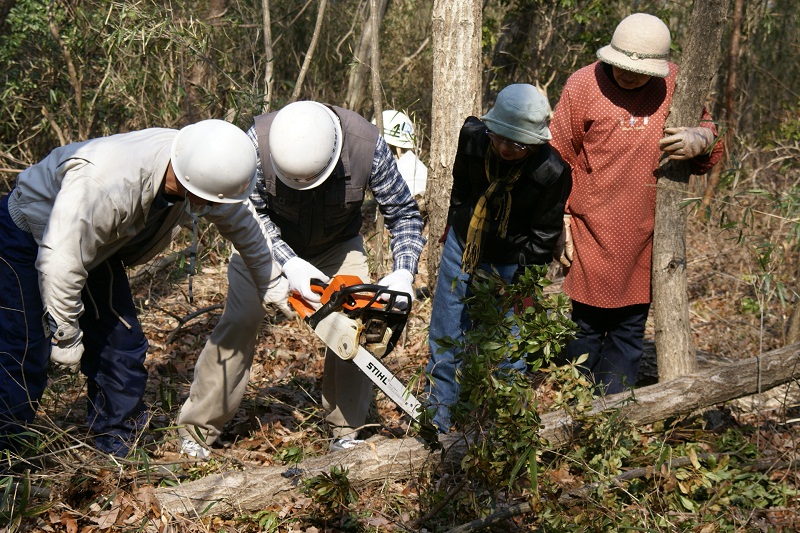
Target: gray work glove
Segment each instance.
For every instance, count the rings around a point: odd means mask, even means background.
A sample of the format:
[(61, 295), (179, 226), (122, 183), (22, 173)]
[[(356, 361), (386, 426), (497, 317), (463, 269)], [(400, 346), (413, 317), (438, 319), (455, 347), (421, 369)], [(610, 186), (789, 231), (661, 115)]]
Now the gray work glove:
[(562, 232), (557, 242), (553, 257), (558, 260), (561, 265), (566, 268), (570, 268), (574, 255), (574, 248), (571, 231), (571, 215), (565, 214), (563, 218), (563, 223)]
[[(395, 305), (400, 309), (404, 310), (413, 302), (415, 294), (413, 284), (414, 276), (408, 269), (397, 269), (380, 280), (377, 284), (394, 291), (408, 294), (410, 297), (410, 301), (405, 298), (399, 298), (395, 301)], [(381, 300), (386, 301), (389, 299), (390, 295), (383, 293), (380, 297)]]
[(52, 331), (50, 359), (56, 367), (64, 369), (74, 373), (79, 370), (80, 364), (84, 349), (82, 342), (83, 333), (77, 326), (69, 325), (65, 325), (57, 326), (51, 317), (47, 314), (49, 331), (45, 331), (49, 335)]
[(707, 152), (711, 146), (714, 139), (714, 133), (709, 128), (701, 127), (676, 127), (672, 128), (664, 128), (665, 137), (659, 140), (659, 147), (668, 155), (669, 159), (676, 160), (685, 160), (694, 158)]
[(328, 283), (331, 279), (318, 269), (300, 257), (296, 256), (287, 261), (283, 266), (283, 271), (288, 281), (288, 287), (289, 291), (298, 293), (303, 299), (312, 304), (319, 304), (321, 295), (313, 292), (311, 289), (311, 279), (317, 279), (324, 283)]

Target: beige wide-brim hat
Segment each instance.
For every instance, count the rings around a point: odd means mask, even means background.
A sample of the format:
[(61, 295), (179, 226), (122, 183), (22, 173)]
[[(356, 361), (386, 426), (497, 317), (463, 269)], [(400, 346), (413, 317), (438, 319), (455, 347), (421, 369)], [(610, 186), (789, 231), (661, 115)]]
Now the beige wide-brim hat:
[(628, 71), (662, 78), (668, 76), (670, 71), (668, 62), (671, 40), (669, 30), (665, 23), (655, 16), (643, 13), (636, 13), (627, 17), (620, 22), (615, 30), (610, 44), (597, 51), (597, 57), (602, 61)]
[(513, 84), (506, 87), (498, 93), (495, 104), (481, 119), (485, 123), (489, 130), (503, 137), (524, 144), (537, 145), (547, 143), (552, 137), (547, 124), (550, 113), (550, 106), (548, 101), (534, 86), (527, 84)]

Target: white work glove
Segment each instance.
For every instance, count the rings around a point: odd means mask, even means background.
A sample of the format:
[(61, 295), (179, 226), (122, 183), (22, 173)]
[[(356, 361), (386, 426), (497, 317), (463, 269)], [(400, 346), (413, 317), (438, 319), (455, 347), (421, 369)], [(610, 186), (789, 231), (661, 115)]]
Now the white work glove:
[(288, 287), (291, 292), (296, 292), (306, 301), (313, 304), (320, 304), (320, 295), (313, 292), (310, 288), (312, 279), (317, 279), (324, 283), (330, 282), (330, 278), (324, 274), (318, 269), (306, 261), (296, 256), (287, 261), (283, 266), (283, 271), (288, 281)]
[(563, 218), (563, 225), (562, 232), (557, 242), (553, 257), (559, 261), (564, 268), (570, 268), (574, 254), (574, 248), (571, 231), (571, 215), (565, 214)]
[(71, 339), (61, 340), (57, 342), (55, 336), (52, 340), (50, 359), (57, 367), (65, 369), (73, 373), (79, 371), (81, 359), (84, 351), (82, 340), (82, 331), (78, 330), (78, 334)]
[(711, 145), (714, 139), (714, 133), (709, 128), (701, 127), (676, 127), (672, 128), (664, 128), (665, 137), (659, 140), (659, 148), (668, 154), (669, 159), (676, 160), (685, 160), (694, 158), (707, 152)]
[[(394, 291), (408, 294), (410, 297), (410, 301), (405, 298), (399, 298), (395, 301), (395, 305), (400, 309), (405, 309), (410, 306), (414, 299), (415, 293), (413, 285), (414, 276), (408, 269), (397, 269), (380, 280), (377, 284)], [(383, 294), (379, 297), (382, 301), (386, 301), (390, 298), (390, 294)]]
[(262, 297), (262, 306), (268, 313), (271, 306), (275, 306), (288, 318), (292, 318), (296, 315), (291, 309), (288, 303), (288, 297), (290, 292), (289, 287), (289, 281), (283, 275), (279, 275), (271, 281), (267, 289)]

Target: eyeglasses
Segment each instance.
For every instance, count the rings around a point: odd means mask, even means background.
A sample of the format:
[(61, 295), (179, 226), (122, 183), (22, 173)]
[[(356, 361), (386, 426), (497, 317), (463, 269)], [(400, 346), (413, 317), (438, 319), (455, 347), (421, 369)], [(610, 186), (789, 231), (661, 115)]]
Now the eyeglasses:
[(530, 149), (531, 145), (524, 144), (513, 141), (497, 134), (487, 129), (485, 132), (492, 142), (496, 144), (503, 144), (519, 151), (526, 151)]

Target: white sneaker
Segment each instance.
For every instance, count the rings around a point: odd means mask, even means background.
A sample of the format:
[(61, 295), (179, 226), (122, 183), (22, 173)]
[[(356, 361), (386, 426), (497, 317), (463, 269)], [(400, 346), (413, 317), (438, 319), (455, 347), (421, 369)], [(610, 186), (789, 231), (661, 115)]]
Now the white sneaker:
[(329, 450), (332, 452), (344, 450), (353, 448), (359, 445), (364, 443), (364, 440), (355, 439), (348, 437), (336, 439), (330, 443)]
[(182, 437), (181, 448), (181, 453), (196, 459), (199, 459), (205, 461), (209, 459), (210, 455), (210, 451), (194, 440), (187, 437)]

